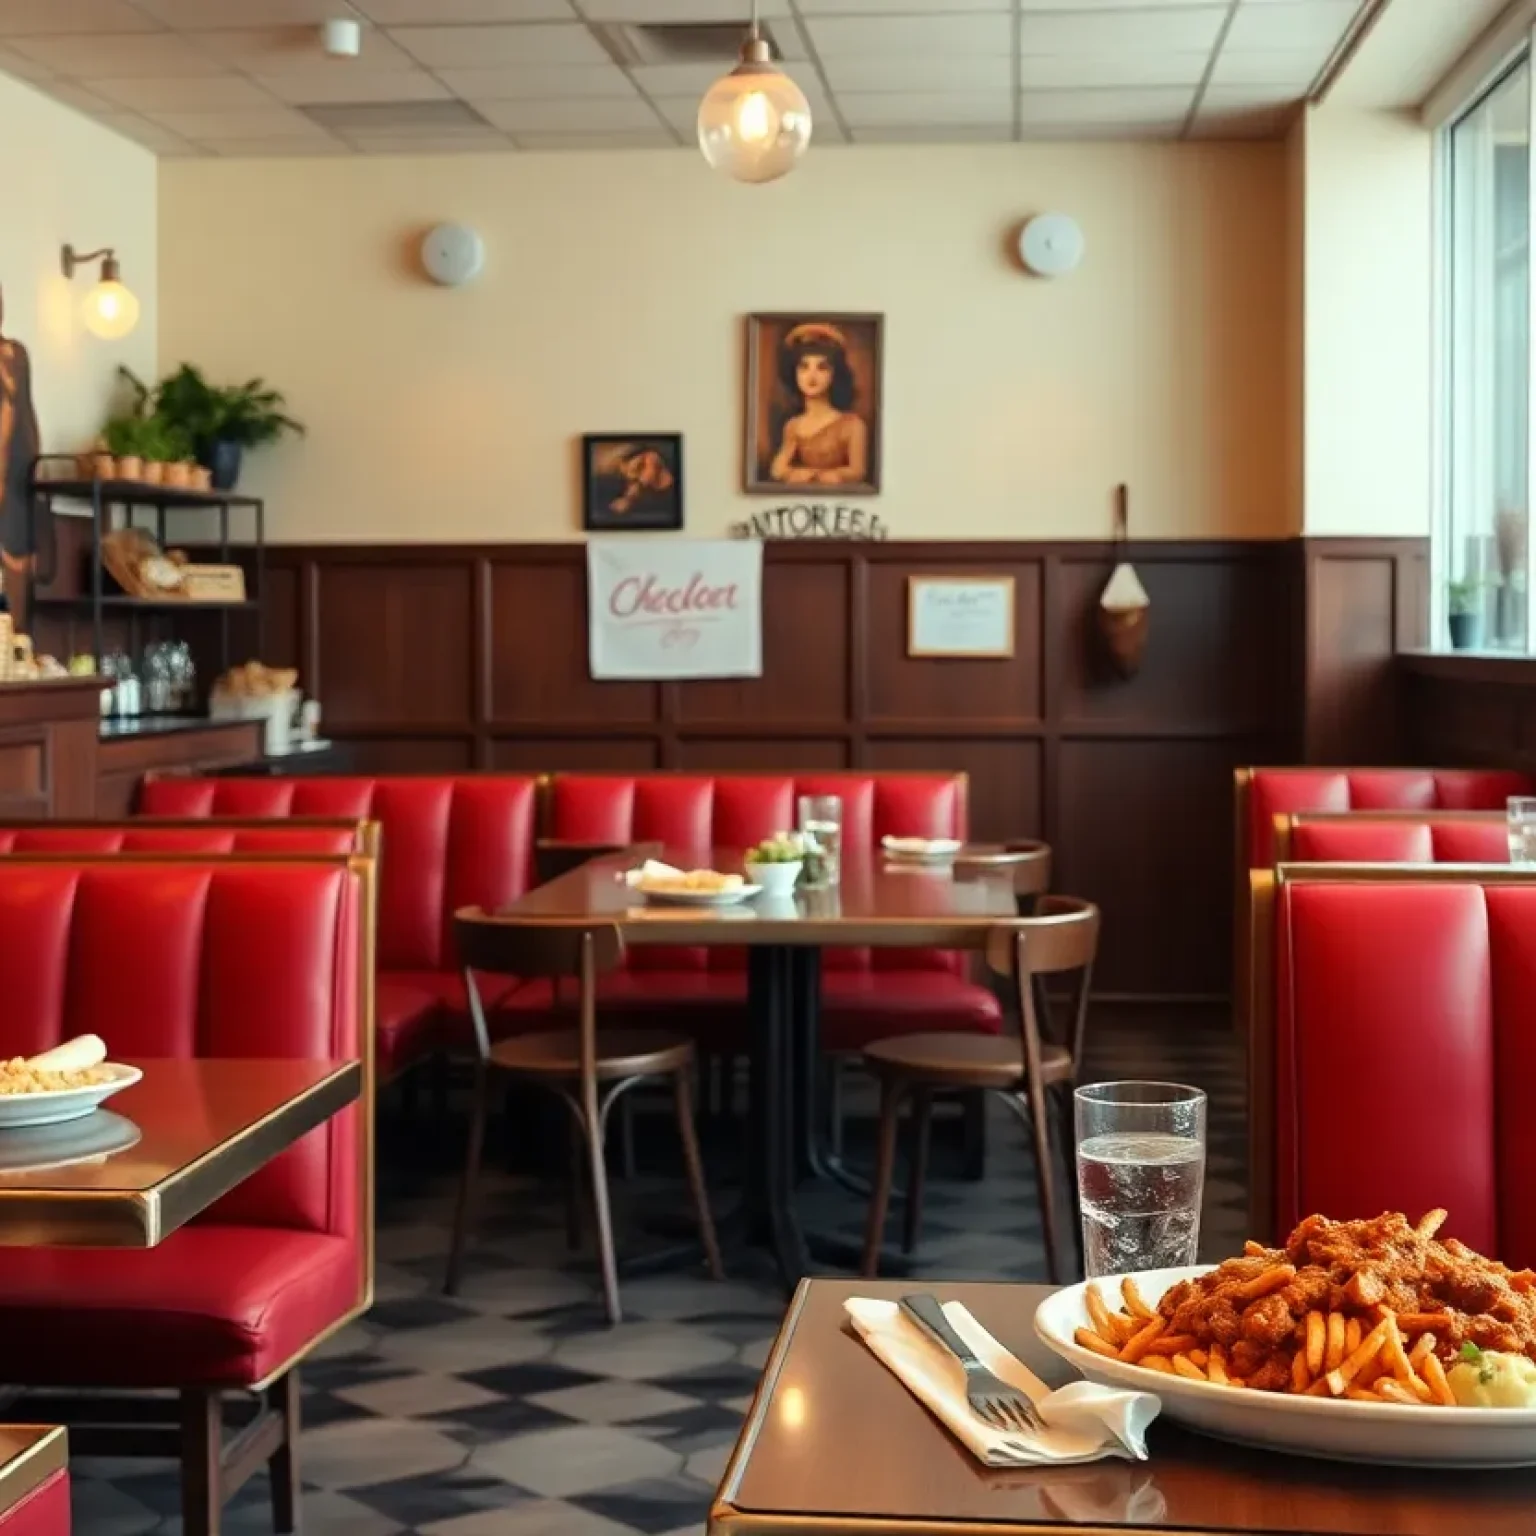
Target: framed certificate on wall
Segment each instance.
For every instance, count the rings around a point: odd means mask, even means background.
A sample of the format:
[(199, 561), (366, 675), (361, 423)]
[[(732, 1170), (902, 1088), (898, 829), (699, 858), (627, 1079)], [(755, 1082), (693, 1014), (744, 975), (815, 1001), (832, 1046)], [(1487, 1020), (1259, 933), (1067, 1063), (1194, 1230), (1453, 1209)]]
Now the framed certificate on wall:
[(908, 657), (1007, 658), (1014, 656), (1014, 577), (913, 575), (908, 578), (908, 617), (907, 650)]

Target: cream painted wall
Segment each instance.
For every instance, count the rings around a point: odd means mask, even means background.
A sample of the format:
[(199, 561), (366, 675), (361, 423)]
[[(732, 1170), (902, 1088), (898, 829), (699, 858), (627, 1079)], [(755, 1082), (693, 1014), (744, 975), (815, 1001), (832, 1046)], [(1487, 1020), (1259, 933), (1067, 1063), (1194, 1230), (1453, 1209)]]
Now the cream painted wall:
[[(1128, 144), (817, 149), (788, 181), (760, 189), (723, 183), (685, 152), (168, 162), (161, 166), (161, 357), (166, 367), (194, 359), (222, 379), (261, 374), (285, 391), (310, 436), (256, 457), (248, 483), (271, 496), (271, 536), (285, 541), (566, 540), (579, 532), (577, 436), (584, 431), (681, 430), (686, 434), (688, 532), (711, 535), (769, 502), (740, 494), (742, 315), (756, 309), (880, 310), (886, 313), (885, 493), (874, 505), (896, 538), (1102, 537), (1109, 534), (1112, 486), (1132, 485), (1132, 533), (1150, 537), (1262, 537), (1287, 533), (1284, 146)], [(1089, 255), (1078, 275), (1051, 284), (1022, 276), (1006, 249), (1019, 218), (1048, 207), (1070, 210), (1086, 228)], [(410, 273), (412, 236), (444, 217), (474, 223), (488, 242), (487, 270), (469, 289), (440, 291)]]
[(1310, 110), (1298, 128), (1304, 160), (1304, 530), (1308, 535), (1427, 536), (1431, 528), (1433, 419), (1433, 135), (1410, 114), (1327, 104)]
[[(44, 450), (71, 451), (89, 444), (105, 419), (119, 362), (152, 377), (156, 366), (157, 166), (151, 153), (9, 77), (0, 74), (0, 278), (4, 299), (4, 333), (26, 344), (32, 358), (35, 398)], [(121, 341), (106, 342), (85, 331), (78, 308), (92, 281), (83, 270), (69, 283), (60, 270), (60, 249), (67, 242), (83, 250), (115, 245), (122, 263), (123, 279), (142, 302), (137, 331)]]

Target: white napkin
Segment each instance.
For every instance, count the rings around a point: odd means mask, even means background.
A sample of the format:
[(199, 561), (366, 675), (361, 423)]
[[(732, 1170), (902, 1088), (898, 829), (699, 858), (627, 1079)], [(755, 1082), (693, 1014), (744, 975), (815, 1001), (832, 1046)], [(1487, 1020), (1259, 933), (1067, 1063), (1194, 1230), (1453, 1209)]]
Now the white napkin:
[(1047, 1425), (1044, 1434), (993, 1430), (972, 1412), (965, 1397), (963, 1369), (957, 1361), (892, 1301), (854, 1297), (844, 1301), (845, 1311), (867, 1346), (982, 1463), (995, 1467), (1081, 1463), (1109, 1456), (1146, 1460), (1145, 1431), (1160, 1410), (1160, 1400), (1151, 1393), (1120, 1390), (1080, 1381), (1053, 1391), (996, 1341), (958, 1301), (942, 1304), (948, 1321), (979, 1358), (1004, 1381), (1026, 1393)]
[(658, 881), (666, 882), (681, 879), (684, 871), (663, 862), (647, 859), (639, 869), (632, 869), (626, 872), (625, 879), (629, 886), (634, 887)]

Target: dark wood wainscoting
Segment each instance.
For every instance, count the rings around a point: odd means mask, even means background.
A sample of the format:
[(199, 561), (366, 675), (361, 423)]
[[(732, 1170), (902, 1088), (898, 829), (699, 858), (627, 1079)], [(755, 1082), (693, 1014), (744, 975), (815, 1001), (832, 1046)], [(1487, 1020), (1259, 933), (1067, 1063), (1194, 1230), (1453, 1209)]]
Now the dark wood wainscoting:
[(1473, 765), (1523, 769), (1536, 775), (1536, 657), (1461, 653), (1438, 654), (1418, 653), (1397, 658), (1409, 760), (1428, 765)]
[[(1112, 564), (1107, 544), (768, 544), (763, 678), (682, 684), (596, 683), (587, 675), (585, 555), (580, 545), (274, 547), (269, 556), (265, 660), (298, 665), (305, 686), (323, 701), (325, 734), (349, 743), (360, 768), (395, 772), (464, 770), (873, 768), (966, 770), (971, 781), (973, 831), (978, 837), (1043, 836), (1057, 849), (1058, 886), (1101, 901), (1108, 925), (1098, 984), (1107, 993), (1148, 997), (1218, 997), (1227, 990), (1230, 953), (1230, 783), (1234, 765), (1295, 757), (1294, 631), (1296, 561), (1286, 542), (1135, 545), (1131, 553), (1152, 600), (1151, 636), (1140, 676), (1118, 681), (1096, 653), (1093, 611)], [(1016, 649), (1010, 660), (937, 660), (906, 657), (906, 583), (910, 574), (1009, 573), (1016, 579)]]

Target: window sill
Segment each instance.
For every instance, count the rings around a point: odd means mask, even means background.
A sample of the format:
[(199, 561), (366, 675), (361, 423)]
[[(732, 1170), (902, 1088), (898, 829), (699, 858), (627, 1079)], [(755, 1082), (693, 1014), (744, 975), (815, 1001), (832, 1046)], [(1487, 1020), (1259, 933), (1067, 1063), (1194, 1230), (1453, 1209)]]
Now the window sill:
[(1420, 649), (1398, 652), (1398, 666), (1409, 675), (1453, 681), (1521, 687), (1536, 687), (1536, 654), (1522, 654), (1503, 651), (1465, 650), (1461, 651)]

